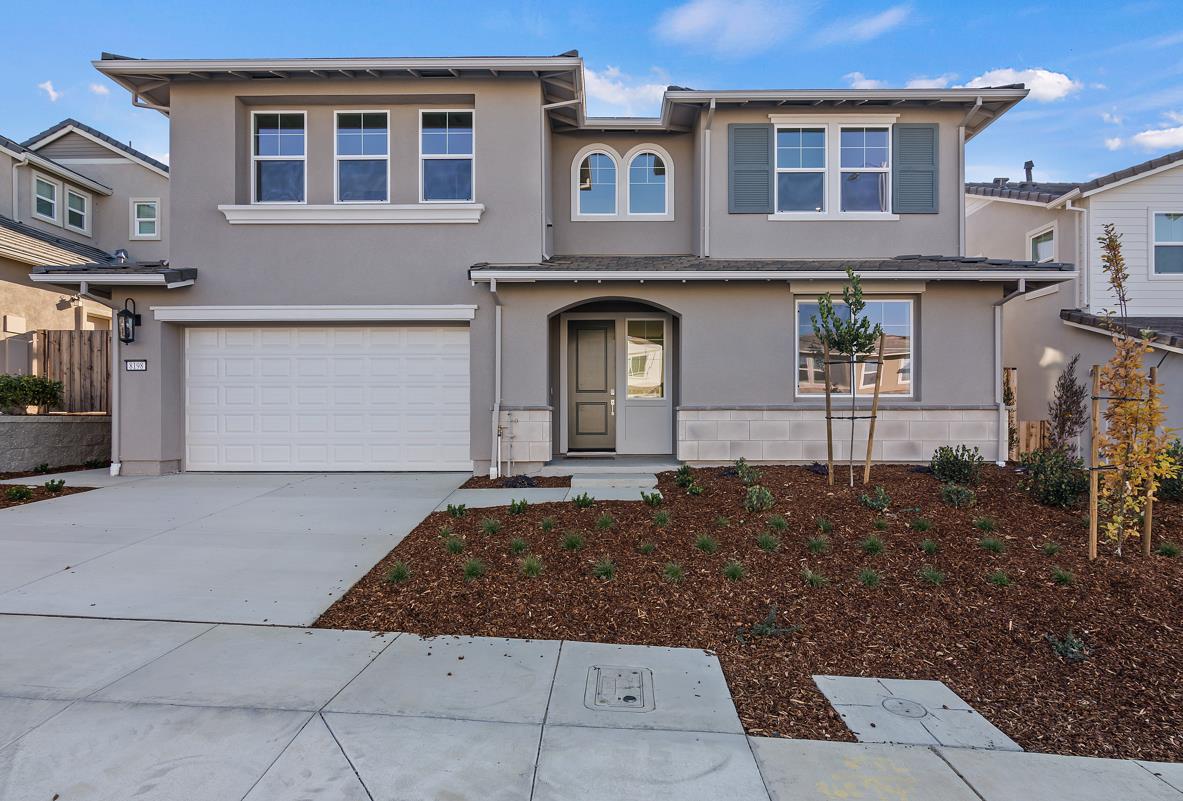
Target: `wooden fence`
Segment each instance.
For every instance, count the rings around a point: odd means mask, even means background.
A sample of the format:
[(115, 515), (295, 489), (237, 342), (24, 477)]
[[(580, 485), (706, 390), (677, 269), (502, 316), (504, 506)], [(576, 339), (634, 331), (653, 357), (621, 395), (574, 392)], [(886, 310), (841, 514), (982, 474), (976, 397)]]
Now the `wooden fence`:
[(67, 412), (110, 412), (110, 332), (106, 330), (39, 330), (34, 334), (33, 343), (31, 373), (63, 383), (62, 401), (57, 410)]
[(1045, 448), (1048, 444), (1050, 432), (1050, 423), (1047, 419), (1035, 420), (1019, 420), (1017, 412), (1018, 384), (1018, 368), (1004, 368), (1004, 384), (1008, 391), (1004, 390), (1011, 397), (1007, 412), (1007, 419), (1011, 432), (1008, 457), (1012, 460), (1018, 460), (1022, 454), (1035, 450)]

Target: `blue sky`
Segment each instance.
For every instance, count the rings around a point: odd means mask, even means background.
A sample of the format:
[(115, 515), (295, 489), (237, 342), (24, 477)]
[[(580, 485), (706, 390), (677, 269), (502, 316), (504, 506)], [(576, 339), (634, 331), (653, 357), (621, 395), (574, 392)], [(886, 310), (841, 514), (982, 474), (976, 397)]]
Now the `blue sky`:
[(36, 7), (36, 31), (9, 38), (0, 59), (0, 133), (19, 140), (71, 115), (159, 157), (167, 158), (167, 121), (155, 112), (133, 109), (125, 92), (93, 70), (89, 62), (104, 50), (149, 58), (412, 55), (539, 55), (579, 49), (587, 65), (591, 114), (657, 114), (661, 91), (669, 83), (699, 88), (821, 88), (855, 86), (948, 86), (1027, 82), (1033, 94), (968, 146), (967, 169), (970, 180), (1021, 176), (1023, 161), (1034, 159), (1039, 180), (1083, 180), (1183, 147), (1183, 23), (1174, 0), (1054, 3), (845, 2), (756, 0), (608, 1), (367, 2), (335, 3), (205, 0), (201, 3), (60, 1)]

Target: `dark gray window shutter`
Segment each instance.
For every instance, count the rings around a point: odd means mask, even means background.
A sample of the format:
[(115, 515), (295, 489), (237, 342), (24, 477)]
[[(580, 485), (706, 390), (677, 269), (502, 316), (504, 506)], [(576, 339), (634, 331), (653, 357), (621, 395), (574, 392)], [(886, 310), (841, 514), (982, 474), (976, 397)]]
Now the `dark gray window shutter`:
[(749, 213), (770, 214), (773, 210), (773, 127), (769, 124), (728, 124), (728, 213)]
[(939, 213), (939, 157), (938, 152), (939, 128), (938, 124), (920, 123), (899, 123), (894, 126), (893, 137), (893, 162), (892, 181), (893, 211), (900, 214), (913, 213)]

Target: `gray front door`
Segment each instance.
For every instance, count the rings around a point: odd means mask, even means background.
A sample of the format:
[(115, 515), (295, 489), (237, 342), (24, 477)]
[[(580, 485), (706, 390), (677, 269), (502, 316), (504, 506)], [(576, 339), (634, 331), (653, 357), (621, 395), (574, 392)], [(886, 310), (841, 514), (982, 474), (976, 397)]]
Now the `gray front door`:
[(616, 446), (616, 373), (615, 320), (571, 320), (568, 326), (568, 388), (569, 450), (614, 450)]

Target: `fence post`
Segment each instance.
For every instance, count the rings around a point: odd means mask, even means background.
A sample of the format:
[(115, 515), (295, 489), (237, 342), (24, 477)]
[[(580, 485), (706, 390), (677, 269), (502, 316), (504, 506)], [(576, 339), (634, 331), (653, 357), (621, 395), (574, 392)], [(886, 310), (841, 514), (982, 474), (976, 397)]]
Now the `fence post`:
[(1088, 558), (1092, 561), (1098, 557), (1098, 449), (1100, 402), (1100, 365), (1094, 365), (1091, 370), (1092, 382), (1089, 472), (1089, 527)]

